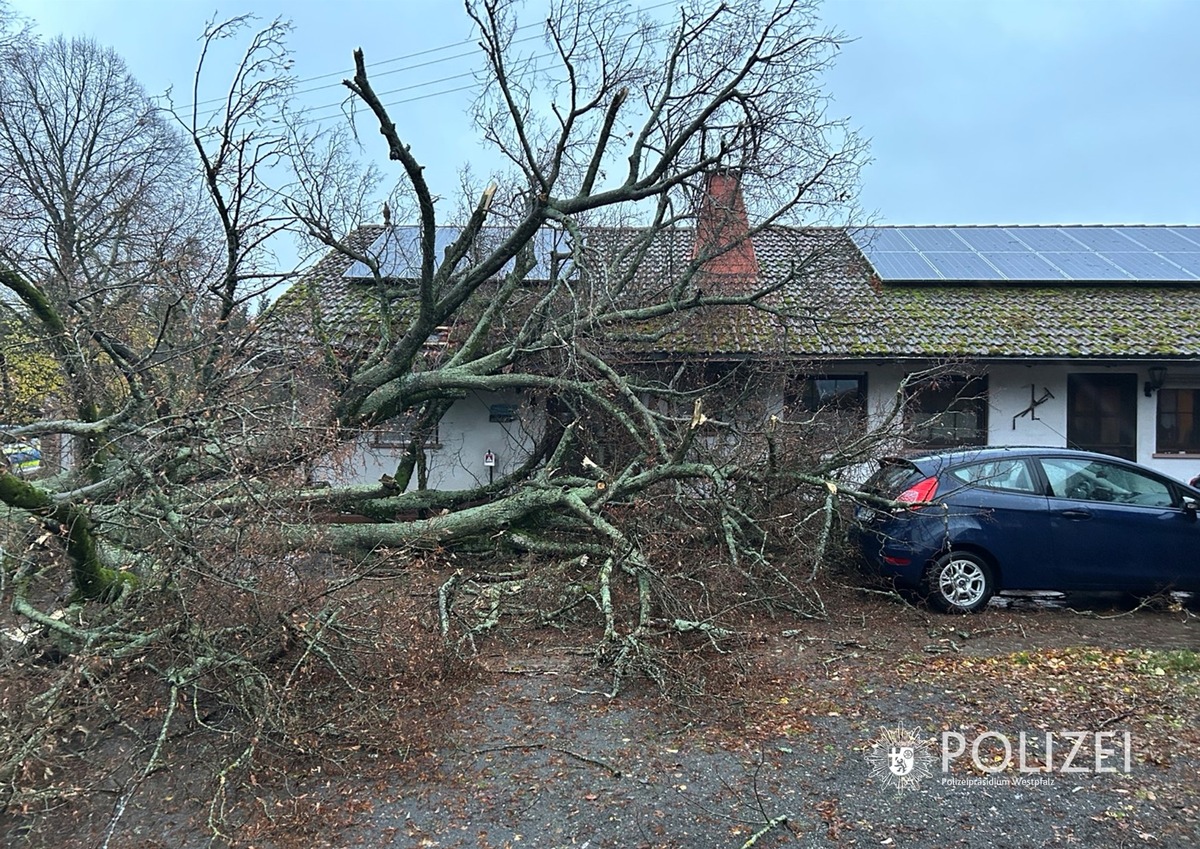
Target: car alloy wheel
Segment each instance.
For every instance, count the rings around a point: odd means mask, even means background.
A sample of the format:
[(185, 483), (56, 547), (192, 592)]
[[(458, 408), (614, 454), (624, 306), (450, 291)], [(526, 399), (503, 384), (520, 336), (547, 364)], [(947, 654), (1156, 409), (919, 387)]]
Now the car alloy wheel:
[(939, 558), (930, 569), (927, 578), (927, 587), (930, 602), (938, 609), (944, 612), (978, 612), (984, 608), (995, 591), (995, 583), (990, 566), (981, 558), (973, 554), (962, 552), (951, 552)]

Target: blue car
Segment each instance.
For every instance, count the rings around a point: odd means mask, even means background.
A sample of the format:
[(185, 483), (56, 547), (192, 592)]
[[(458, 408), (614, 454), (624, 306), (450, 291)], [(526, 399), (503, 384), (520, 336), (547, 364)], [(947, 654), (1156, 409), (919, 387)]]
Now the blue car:
[(887, 458), (865, 486), (868, 493), (906, 505), (890, 509), (880, 506), (858, 506), (853, 533), (869, 566), (899, 588), (916, 591), (934, 607), (945, 612), (979, 612), (995, 593), (1007, 590), (1112, 591), (1146, 595), (1165, 590), (1200, 591), (1200, 490), (1137, 465), (1111, 456), (1069, 449), (996, 447), (957, 450), (910, 458)]

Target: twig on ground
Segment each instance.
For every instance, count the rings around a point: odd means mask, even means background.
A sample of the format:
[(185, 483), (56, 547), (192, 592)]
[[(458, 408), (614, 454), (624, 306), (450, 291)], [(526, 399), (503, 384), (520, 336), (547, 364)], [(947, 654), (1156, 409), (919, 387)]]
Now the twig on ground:
[(910, 600), (894, 590), (884, 590), (865, 587), (854, 587), (853, 589), (865, 594), (878, 595), (899, 602), (905, 606), (914, 609), (919, 609)]
[(1098, 729), (1102, 729), (1110, 725), (1125, 719), (1136, 713), (1136, 710), (1131, 709), (1102, 721), (1098, 724)]
[(780, 815), (769, 820), (756, 832), (746, 841), (742, 845), (741, 849), (750, 849), (763, 837), (775, 828), (788, 822), (789, 817), (786, 815)]

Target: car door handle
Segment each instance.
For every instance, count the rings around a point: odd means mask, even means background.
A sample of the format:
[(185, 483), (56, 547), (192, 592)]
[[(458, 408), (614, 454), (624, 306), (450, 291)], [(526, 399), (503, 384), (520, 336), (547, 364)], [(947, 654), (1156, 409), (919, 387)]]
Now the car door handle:
[(1092, 515), (1090, 511), (1083, 509), (1068, 509), (1061, 512), (1060, 515), (1065, 518), (1073, 520), (1086, 520), (1092, 518)]

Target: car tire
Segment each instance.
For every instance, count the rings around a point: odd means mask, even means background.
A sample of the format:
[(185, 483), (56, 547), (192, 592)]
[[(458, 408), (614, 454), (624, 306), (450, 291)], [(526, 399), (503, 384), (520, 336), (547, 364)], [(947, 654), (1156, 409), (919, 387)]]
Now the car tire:
[(996, 583), (992, 567), (982, 558), (972, 553), (952, 551), (943, 555), (928, 568), (925, 580), (925, 589), (930, 605), (941, 612), (950, 613), (976, 613), (985, 608), (996, 590)]

